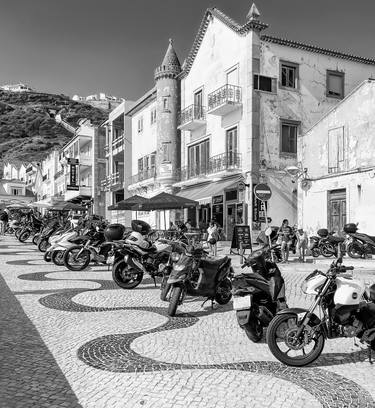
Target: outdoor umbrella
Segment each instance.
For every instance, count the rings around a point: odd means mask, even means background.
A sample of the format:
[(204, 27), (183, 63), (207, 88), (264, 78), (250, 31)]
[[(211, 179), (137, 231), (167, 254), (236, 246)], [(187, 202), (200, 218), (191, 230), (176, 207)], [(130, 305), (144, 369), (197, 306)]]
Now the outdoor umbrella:
[(58, 203), (48, 208), (52, 211), (65, 211), (72, 210), (81, 211), (86, 210), (86, 207), (76, 204), (68, 202), (60, 202), (62, 203)]
[(189, 208), (198, 206), (199, 204), (198, 202), (187, 198), (174, 195), (163, 192), (151, 198), (146, 202), (140, 205), (140, 209), (145, 211), (160, 210), (164, 210), (164, 225), (166, 230), (166, 223), (165, 210), (178, 209)]
[(112, 211), (113, 210), (129, 210), (136, 211), (136, 220), (137, 218), (137, 211), (141, 208), (142, 204), (148, 202), (148, 199), (144, 197), (137, 195), (135, 195), (128, 198), (108, 207), (108, 210)]
[(6, 207), (10, 209), (16, 209), (25, 208), (29, 208), (29, 206), (25, 204), (17, 203), (11, 203), (13, 204), (8, 204)]

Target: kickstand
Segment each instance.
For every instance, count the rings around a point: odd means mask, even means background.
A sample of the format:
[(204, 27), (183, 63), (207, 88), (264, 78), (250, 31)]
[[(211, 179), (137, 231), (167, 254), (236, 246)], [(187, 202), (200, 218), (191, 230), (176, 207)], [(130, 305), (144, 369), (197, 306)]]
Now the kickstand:
[(203, 307), (207, 301), (211, 300), (211, 308), (213, 311), (214, 307), (214, 299), (212, 298), (208, 298), (202, 303), (201, 308), (203, 308)]
[(155, 276), (152, 276), (154, 282), (154, 286), (157, 287), (156, 279)]

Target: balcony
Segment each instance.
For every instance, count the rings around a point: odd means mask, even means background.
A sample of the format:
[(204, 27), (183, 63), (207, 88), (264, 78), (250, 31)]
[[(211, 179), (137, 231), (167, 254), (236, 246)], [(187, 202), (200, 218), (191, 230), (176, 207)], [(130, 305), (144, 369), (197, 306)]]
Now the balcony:
[(238, 109), (242, 106), (242, 91), (241, 87), (227, 84), (216, 90), (208, 95), (208, 111), (207, 113), (215, 115), (222, 116), (226, 115), (231, 112)]
[(123, 187), (124, 178), (123, 176), (123, 172), (115, 172), (117, 173), (113, 173), (111, 177), (110, 175), (110, 189), (113, 191), (124, 188)]
[(179, 113), (178, 122), (178, 129), (182, 130), (191, 131), (198, 129), (206, 124), (206, 118), (205, 107), (198, 105), (191, 105)]
[(187, 166), (181, 168), (181, 174), (180, 172), (181, 181), (185, 181), (193, 179), (202, 178), (206, 178), (215, 175), (226, 175), (230, 173), (236, 173), (241, 171), (242, 167), (241, 153), (223, 153), (209, 158), (208, 163), (199, 165)]
[(128, 187), (129, 190), (134, 190), (138, 188), (147, 186), (153, 184), (154, 184), (156, 175), (156, 170), (155, 168), (151, 168), (143, 171), (137, 174), (132, 176), (132, 180), (130, 185)]
[(109, 154), (109, 146), (107, 143), (104, 147), (105, 156), (108, 156)]
[(124, 148), (124, 138), (122, 133), (122, 136), (119, 137), (113, 140), (112, 145), (112, 149), (113, 155), (115, 155), (119, 153), (123, 152)]

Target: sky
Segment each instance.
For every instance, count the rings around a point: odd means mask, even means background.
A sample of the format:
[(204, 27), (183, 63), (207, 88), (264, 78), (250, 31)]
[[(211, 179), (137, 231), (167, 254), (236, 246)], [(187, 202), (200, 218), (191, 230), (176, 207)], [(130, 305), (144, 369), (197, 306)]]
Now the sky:
[[(187, 57), (205, 11), (208, 7), (217, 7), (239, 23), (244, 23), (252, 2), (244, 0), (5, 0), (0, 0), (0, 84), (23, 82), (37, 90), (69, 95), (78, 94), (82, 96), (102, 92), (135, 101), (154, 85), (153, 71), (161, 62), (168, 45), (168, 39), (173, 37), (174, 45), (181, 62)], [(257, 0), (256, 4), (261, 14), (260, 20), (270, 25), (264, 33), (368, 57), (375, 57), (375, 0), (363, 0)]]

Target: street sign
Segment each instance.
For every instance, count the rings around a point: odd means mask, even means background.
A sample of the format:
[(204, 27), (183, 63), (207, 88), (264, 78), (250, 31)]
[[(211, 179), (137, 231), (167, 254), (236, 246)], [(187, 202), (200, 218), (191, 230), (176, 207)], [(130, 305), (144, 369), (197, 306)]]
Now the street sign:
[(76, 165), (79, 164), (79, 160), (75, 158), (68, 158), (67, 161), (68, 164)]
[(270, 188), (267, 184), (261, 183), (263, 184), (259, 184), (254, 187), (254, 194), (256, 197), (257, 198), (262, 201), (267, 201), (271, 198), (272, 194), (272, 192)]

